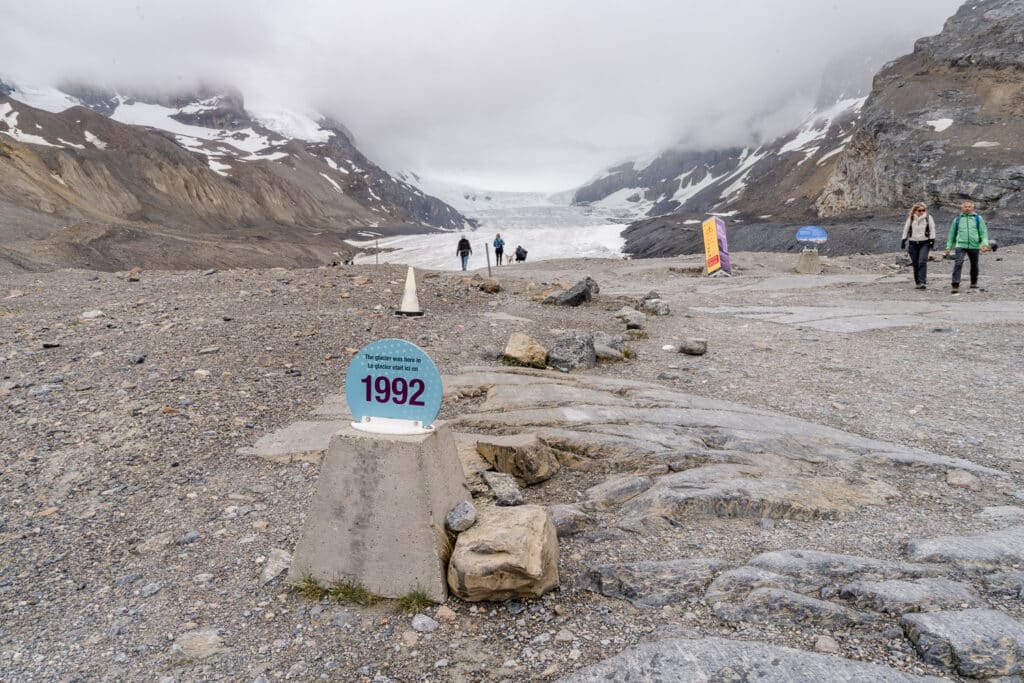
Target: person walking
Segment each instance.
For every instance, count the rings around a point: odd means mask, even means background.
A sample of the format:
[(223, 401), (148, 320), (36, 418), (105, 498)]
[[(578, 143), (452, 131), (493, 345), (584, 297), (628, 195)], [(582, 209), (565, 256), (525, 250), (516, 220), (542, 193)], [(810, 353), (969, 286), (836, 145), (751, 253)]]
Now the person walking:
[(460, 257), (462, 270), (466, 272), (469, 257), (472, 253), (472, 249), (469, 240), (463, 235), (458, 243), (456, 253)]
[(926, 289), (927, 279), (927, 266), (929, 251), (934, 247), (936, 226), (924, 203), (919, 202), (914, 204), (905, 223), (901, 238), (901, 249), (907, 249), (912, 263), (916, 289)]
[(495, 238), (493, 242), (493, 246), (495, 251), (497, 265), (500, 266), (502, 262), (504, 251), (504, 246), (505, 242), (502, 238), (500, 233), (497, 233)]
[(953, 221), (944, 254), (948, 255), (955, 247), (955, 258), (951, 286), (953, 295), (959, 294), (962, 270), (965, 256), (970, 260), (970, 288), (977, 289), (980, 272), (979, 261), (979, 251), (990, 251), (987, 229), (984, 219), (975, 210), (974, 201), (966, 200), (962, 205), (960, 215)]

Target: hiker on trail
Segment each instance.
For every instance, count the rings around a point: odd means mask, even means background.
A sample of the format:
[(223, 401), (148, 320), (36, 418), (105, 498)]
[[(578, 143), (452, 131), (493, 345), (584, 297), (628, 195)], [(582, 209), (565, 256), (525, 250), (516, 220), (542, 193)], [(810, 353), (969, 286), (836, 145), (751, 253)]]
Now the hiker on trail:
[(527, 255), (528, 251), (518, 244), (515, 251), (515, 262), (525, 262)]
[(983, 218), (975, 212), (975, 206), (972, 200), (963, 201), (961, 214), (953, 221), (946, 247), (946, 256), (955, 248), (955, 260), (952, 275), (952, 294), (957, 295), (959, 291), (962, 270), (965, 256), (970, 260), (970, 288), (974, 289), (978, 288), (979, 270), (979, 251), (989, 251), (990, 247), (988, 239), (987, 227)]
[(462, 236), (457, 246), (457, 254), (461, 259), (462, 270), (466, 271), (469, 257), (472, 253), (472, 249), (468, 240), (465, 236)]
[(934, 248), (936, 229), (935, 222), (928, 213), (926, 205), (922, 201), (914, 204), (904, 226), (901, 239), (901, 249), (907, 248), (912, 263), (915, 283), (917, 289), (926, 289), (928, 256), (930, 249)]
[(502, 262), (504, 251), (504, 246), (505, 242), (501, 237), (501, 233), (497, 233), (493, 242), (493, 246), (495, 251), (497, 265), (500, 266)]

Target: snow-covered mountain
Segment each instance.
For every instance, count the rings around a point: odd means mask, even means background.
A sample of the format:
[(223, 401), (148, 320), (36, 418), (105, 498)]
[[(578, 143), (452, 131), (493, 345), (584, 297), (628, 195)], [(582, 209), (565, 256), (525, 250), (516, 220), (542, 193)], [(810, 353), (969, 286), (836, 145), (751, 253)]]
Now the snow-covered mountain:
[[(362, 154), (343, 125), (310, 112), (247, 109), (240, 94), (219, 88), (169, 96), (128, 94), (81, 86), (58, 88), (24, 86), (8, 81), (0, 87), (0, 233), (8, 260), (29, 268), (39, 266), (31, 252), (40, 239), (61, 242), (55, 251), (70, 261), (50, 264), (122, 267), (124, 258), (111, 247), (96, 255), (96, 242), (106, 242), (128, 225), (130, 235), (176, 239), (202, 234), (207, 242), (228, 241), (241, 250), (258, 242), (279, 242), (301, 262), (325, 260), (346, 238), (368, 227), (380, 231), (416, 232), (466, 229), (474, 224), (457, 210), (377, 166)], [(175, 250), (177, 261), (190, 266), (217, 260), (217, 249), (196, 260), (200, 252), (185, 246)], [(82, 264), (80, 239), (66, 228), (88, 223), (90, 261)], [(14, 245), (28, 215), (32, 239)], [(140, 249), (129, 248), (133, 259), (151, 260)], [(260, 248), (268, 261), (276, 252)]]
[(575, 191), (574, 202), (618, 212), (635, 220), (669, 214), (693, 214), (696, 218), (709, 213), (767, 215), (806, 213), (813, 205), (838, 156), (849, 142), (865, 100), (860, 96), (843, 98), (825, 107), (812, 109), (798, 129), (773, 141), (754, 147), (705, 150), (670, 149), (653, 158), (620, 164)]

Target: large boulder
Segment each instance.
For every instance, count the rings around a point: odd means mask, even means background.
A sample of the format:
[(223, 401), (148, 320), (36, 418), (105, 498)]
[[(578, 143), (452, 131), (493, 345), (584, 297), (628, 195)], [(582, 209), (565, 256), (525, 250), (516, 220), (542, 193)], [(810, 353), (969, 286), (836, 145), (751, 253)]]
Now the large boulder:
[(547, 364), (548, 352), (537, 342), (527, 335), (521, 332), (515, 332), (510, 337), (503, 353), (503, 360), (518, 365), (543, 369)]
[(578, 306), (584, 303), (592, 300), (595, 295), (599, 293), (600, 289), (598, 284), (589, 277), (585, 278), (568, 289), (554, 292), (543, 300), (544, 304), (567, 306)]
[(539, 483), (548, 479), (559, 471), (560, 465), (554, 450), (544, 444), (533, 434), (521, 434), (519, 435), (484, 437), (477, 440), (476, 448), (478, 453), (497, 470), (515, 476), (528, 485)]
[(557, 339), (548, 352), (547, 360), (549, 364), (560, 370), (566, 371), (583, 368), (588, 369), (596, 366), (596, 354), (594, 336), (589, 333), (574, 331)]
[(448, 581), (451, 591), (461, 599), (472, 602), (538, 597), (558, 586), (558, 541), (555, 527), (546, 509), (535, 505), (502, 508), (486, 507), (479, 511), (477, 524), (459, 535), (448, 568)]

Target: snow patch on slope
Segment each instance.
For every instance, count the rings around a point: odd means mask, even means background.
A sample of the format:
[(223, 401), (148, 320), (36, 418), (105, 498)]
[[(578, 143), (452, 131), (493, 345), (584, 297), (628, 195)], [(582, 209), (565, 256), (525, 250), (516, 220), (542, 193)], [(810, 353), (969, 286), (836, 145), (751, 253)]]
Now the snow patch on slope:
[(0, 121), (7, 125), (8, 130), (0, 132), (10, 137), (19, 142), (60, 148), (62, 146), (50, 142), (40, 136), (23, 132), (17, 126), (18, 113), (10, 103), (2, 103), (0, 106)]

